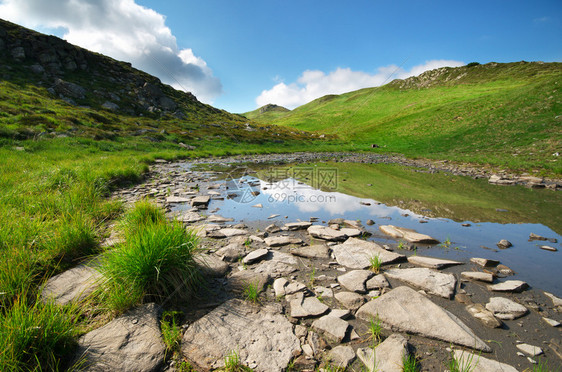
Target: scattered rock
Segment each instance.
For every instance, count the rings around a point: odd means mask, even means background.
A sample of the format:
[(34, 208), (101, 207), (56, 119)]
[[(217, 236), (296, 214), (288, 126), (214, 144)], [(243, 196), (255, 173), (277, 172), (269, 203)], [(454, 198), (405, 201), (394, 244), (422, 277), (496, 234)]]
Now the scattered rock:
[(485, 308), (482, 304), (471, 304), (466, 307), (467, 311), (474, 317), (479, 320), (488, 327), (492, 328), (496, 328), (501, 327), (503, 323), (495, 317), (493, 313)]
[(286, 223), (285, 226), (289, 231), (294, 231), (298, 230), (305, 229), (309, 228), (312, 224), (311, 222), (295, 222), (291, 223)]
[(344, 232), (332, 229), (332, 228), (319, 225), (311, 225), (307, 230), (310, 235), (315, 238), (331, 241), (342, 241), (346, 240), (348, 236)]
[(351, 313), (350, 310), (346, 309), (331, 309), (329, 315), (342, 319), (344, 319), (344, 320), (350, 317)]
[(557, 250), (557, 248), (545, 245), (541, 245), (540, 248), (541, 249), (548, 251), (556, 252)]
[(527, 288), (528, 288), (528, 284), (526, 282), (518, 280), (507, 280), (507, 281), (500, 283), (488, 286), (488, 289), (492, 291), (501, 292), (521, 292)]
[(228, 283), (231, 290), (239, 293), (243, 292), (246, 287), (251, 284), (255, 285), (261, 292), (265, 287), (270, 279), (270, 275), (255, 272), (251, 270), (245, 270), (241, 271), (235, 272), (229, 277)]
[(225, 275), (229, 268), (228, 264), (220, 259), (216, 256), (212, 254), (209, 255), (205, 254), (199, 254), (194, 256), (194, 260), (203, 273), (212, 276), (216, 277), (220, 277)]
[(496, 245), (501, 249), (506, 249), (513, 246), (512, 243), (505, 239), (501, 239)]
[(78, 341), (78, 348), (77, 357), (86, 359), (85, 365), (81, 366), (81, 370), (96, 371), (156, 371), (161, 368), (165, 360), (166, 347), (162, 340), (158, 315), (158, 308), (153, 302), (136, 308), (113, 320), (107, 324), (84, 335)]
[(230, 262), (235, 262), (241, 257), (245, 254), (245, 250), (242, 244), (232, 243), (216, 251), (215, 254), (220, 257), (225, 261)]
[(492, 297), (486, 305), (486, 309), (487, 309), (493, 313), (495, 317), (504, 320), (512, 320), (520, 317), (526, 314), (529, 311), (524, 306), (506, 298), (500, 297)]
[(177, 196), (170, 196), (166, 198), (166, 203), (172, 204), (181, 203), (187, 203), (191, 201), (192, 199), (192, 198)]
[(333, 348), (328, 354), (328, 359), (331, 365), (337, 368), (341, 368), (345, 369), (352, 363), (356, 356), (354, 351), (352, 347), (347, 345), (340, 345)]
[(363, 363), (369, 372), (381, 371), (388, 372), (402, 372), (404, 367), (403, 362), (408, 353), (408, 342), (401, 334), (393, 334), (375, 348), (361, 348), (357, 350), (357, 356)]
[(371, 271), (365, 270), (353, 270), (343, 275), (337, 276), (337, 281), (344, 287), (350, 291), (360, 293), (367, 293), (365, 282), (374, 275)]
[(499, 273), (505, 276), (507, 276), (514, 275), (514, 271), (512, 270), (508, 267), (502, 264), (498, 264), (496, 268)]
[(339, 292), (334, 295), (337, 301), (338, 301), (346, 308), (351, 310), (355, 310), (359, 308), (365, 302), (365, 298), (357, 293), (343, 291), (345, 292)]
[(479, 272), (462, 272), (461, 274), (461, 278), (463, 279), (472, 280), (476, 280), (485, 282), (492, 283), (494, 278), (492, 274), (491, 273)]
[(557, 327), (560, 326), (561, 323), (553, 319), (548, 318), (544, 317), (542, 319), (549, 325), (553, 327)]
[(355, 238), (349, 238), (342, 244), (335, 245), (331, 247), (337, 261), (340, 265), (355, 269), (364, 269), (370, 267), (371, 263), (370, 262), (373, 256), (378, 256), (382, 262), (382, 264), (386, 264), (401, 260), (406, 256), (387, 251), (377, 244), (373, 242), (370, 242)]
[(390, 287), (390, 285), (384, 274), (378, 274), (372, 278), (367, 281), (365, 285), (367, 290), (373, 290), (377, 289), (381, 290)]
[(474, 263), (483, 267), (494, 267), (498, 265), (499, 263), (499, 261), (490, 259), (482, 258), (471, 258), (470, 261)]
[(453, 297), (456, 284), (456, 279), (454, 275), (446, 273), (443, 273), (426, 268), (409, 268), (407, 269), (390, 269), (385, 271), (386, 277), (397, 279), (416, 287), (422, 289), (428, 293), (443, 297), (449, 299)]
[(368, 321), (378, 316), (383, 326), (393, 331), (404, 332), (421, 335), (425, 337), (432, 338), (488, 352), (492, 351), (490, 347), (473, 333), (470, 329), (455, 316), (446, 310), (435, 304), (425, 296), (408, 287), (403, 286), (392, 290), (378, 298), (370, 301), (359, 309), (356, 316), (361, 319)]
[(268, 237), (264, 239), (266, 244), (270, 247), (278, 247), (290, 244), (301, 244), (303, 243), (302, 239), (294, 237), (284, 236), (277, 236), (273, 237)]
[(314, 317), (319, 316), (325, 313), (329, 310), (329, 307), (321, 302), (315, 297), (301, 297), (291, 301), (290, 304), (291, 311), (290, 313), (291, 317), (297, 318), (308, 317)]
[(326, 315), (312, 322), (312, 328), (319, 331), (323, 332), (326, 337), (332, 341), (339, 343), (345, 338), (349, 326), (348, 322), (339, 318), (330, 315)]
[(468, 367), (471, 372), (519, 372), (515, 368), (511, 366), (491, 359), (485, 358), (478, 354), (471, 353), (467, 351), (456, 349), (458, 350), (454, 350), (454, 357), (457, 361), (459, 366), (464, 366)]
[(557, 243), (557, 239), (555, 238), (548, 238), (532, 233), (530, 233), (529, 238), (530, 241), (537, 240), (544, 241), (548, 241), (552, 243)]
[(522, 344), (517, 344), (516, 347), (524, 353), (530, 356), (534, 357), (543, 354), (543, 350), (540, 347), (531, 345), (524, 343), (520, 343)]
[(260, 261), (265, 258), (268, 254), (269, 252), (267, 249), (263, 248), (262, 249), (258, 249), (251, 252), (243, 258), (243, 263), (248, 264), (252, 264)]
[(202, 206), (206, 206), (209, 204), (210, 200), (210, 196), (206, 195), (199, 195), (191, 199), (191, 206), (193, 207)]
[(250, 306), (242, 300), (233, 299), (228, 301), (198, 320), (189, 327), (182, 338), (182, 353), (191, 361), (195, 362), (199, 368), (207, 370), (223, 367), (225, 357), (233, 350), (237, 350), (241, 362), (245, 365), (255, 364), (254, 371), (277, 371), (284, 370), (292, 358), (301, 352), (300, 342), (293, 332), (293, 325), (273, 306), (258, 307)]
[(426, 244), (435, 244), (439, 243), (439, 241), (427, 235), (418, 233), (415, 230), (398, 227), (391, 225), (384, 225), (379, 227), (380, 231), (392, 237), (400, 239), (404, 239), (411, 243)]
[(553, 305), (557, 311), (562, 312), (562, 299), (548, 292), (542, 292), (553, 301)]
[(288, 284), (289, 283), (287, 279), (285, 278), (278, 278), (273, 282), (273, 287), (275, 294), (276, 297), (281, 297), (286, 295), (287, 294), (285, 288)]
[(83, 265), (81, 265), (52, 277), (48, 280), (41, 293), (41, 297), (43, 301), (53, 301), (60, 305), (65, 305), (71, 302), (81, 301), (87, 298), (101, 284), (102, 275), (96, 269)]
[(294, 248), (290, 249), (290, 253), (296, 256), (306, 258), (315, 258), (326, 259), (330, 257), (330, 250), (327, 246), (319, 244), (304, 247)]
[(220, 223), (231, 222), (235, 220), (232, 218), (226, 218), (222, 216), (213, 214), (207, 218), (207, 222), (212, 223)]
[(229, 238), (233, 237), (238, 236), (248, 235), (248, 231), (243, 229), (231, 228), (219, 228), (218, 230), (214, 230), (210, 232), (207, 233), (207, 236), (214, 238), (222, 239), (223, 238)]
[(449, 260), (420, 256), (416, 255), (414, 256), (410, 256), (407, 258), (410, 263), (420, 266), (433, 269), (441, 269), (448, 266), (454, 265), (458, 265), (462, 264), (461, 262)]
[(176, 217), (176, 220), (185, 223), (194, 223), (205, 219), (205, 217), (204, 217), (199, 214), (195, 212), (184, 212)]

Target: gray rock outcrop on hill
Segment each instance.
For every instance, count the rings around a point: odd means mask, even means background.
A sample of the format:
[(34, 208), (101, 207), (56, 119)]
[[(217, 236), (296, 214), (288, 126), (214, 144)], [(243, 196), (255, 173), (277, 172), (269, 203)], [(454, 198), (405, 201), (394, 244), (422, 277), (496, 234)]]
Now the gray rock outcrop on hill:
[(452, 314), (431, 301), (425, 296), (408, 287), (403, 286), (394, 289), (378, 298), (370, 301), (358, 310), (356, 316), (361, 319), (368, 321), (378, 316), (383, 326), (393, 331), (406, 332), (440, 340), (488, 352), (492, 351), (490, 347), (473, 333), (473, 331)]

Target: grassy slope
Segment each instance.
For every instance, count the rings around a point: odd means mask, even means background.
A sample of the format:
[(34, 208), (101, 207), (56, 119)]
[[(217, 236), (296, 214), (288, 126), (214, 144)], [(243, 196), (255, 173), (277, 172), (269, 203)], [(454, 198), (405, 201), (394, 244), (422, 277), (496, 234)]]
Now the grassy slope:
[(372, 142), (384, 147), (382, 151), (398, 152), (411, 156), (438, 158), (505, 166), (515, 169), (541, 168), (544, 173), (558, 175), (562, 174), (561, 162), (551, 154), (560, 150), (562, 137), (562, 95), (558, 86), (562, 83), (562, 63), (541, 64), (520, 62), (505, 64), (489, 64), (470, 67), (448, 68), (430, 71), (415, 78), (394, 81), (384, 87), (364, 89), (336, 96), (323, 97), (272, 120), (256, 117), (263, 122), (337, 135), (347, 141), (355, 143), (357, 148), (366, 148)]
[(252, 120), (258, 120), (264, 122), (268, 122), (282, 117), (291, 111), (281, 106), (271, 105), (265, 105), (255, 110), (248, 112), (242, 114), (242, 116)]

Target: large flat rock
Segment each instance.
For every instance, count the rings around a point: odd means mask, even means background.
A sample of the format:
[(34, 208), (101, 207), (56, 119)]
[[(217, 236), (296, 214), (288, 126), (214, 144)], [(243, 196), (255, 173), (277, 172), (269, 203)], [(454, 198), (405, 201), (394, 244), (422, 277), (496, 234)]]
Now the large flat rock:
[(345, 232), (333, 229), (332, 228), (320, 225), (311, 225), (307, 230), (310, 235), (315, 238), (330, 241), (345, 241), (348, 237)]
[(206, 370), (223, 367), (225, 356), (234, 351), (238, 352), (241, 362), (245, 365), (255, 364), (254, 371), (280, 371), (285, 369), (292, 358), (301, 351), (300, 342), (293, 332), (293, 325), (273, 306), (258, 307), (249, 305), (241, 300), (233, 299), (223, 304), (202, 318), (193, 323), (184, 334), (182, 341), (182, 354), (201, 369)]
[(312, 328), (316, 330), (320, 331), (324, 333), (325, 337), (332, 341), (339, 343), (344, 339), (349, 328), (349, 323), (342, 319), (328, 314), (316, 320), (312, 324)]
[(480, 354), (476, 354), (461, 350), (454, 350), (454, 357), (457, 361), (460, 370), (469, 370), (472, 372), (519, 372), (515, 368), (509, 365), (490, 359), (482, 357)]
[(194, 259), (201, 272), (207, 275), (215, 277), (220, 277), (225, 275), (229, 268), (228, 264), (220, 259), (219, 257), (213, 254), (202, 254), (194, 255)]
[(366, 293), (366, 284), (367, 280), (371, 278), (375, 274), (368, 270), (353, 270), (337, 277), (337, 281), (344, 287), (348, 290), (353, 292), (362, 293)]
[(435, 304), (425, 296), (408, 287), (403, 286), (392, 290), (378, 298), (370, 301), (359, 309), (356, 316), (361, 319), (368, 321), (378, 316), (385, 328), (395, 331), (421, 335), (425, 337), (436, 339), (488, 352), (491, 351), (490, 347), (473, 333), (462, 321), (448, 311)]
[(443, 297), (449, 299), (453, 297), (456, 284), (456, 279), (453, 274), (443, 273), (427, 268), (408, 268), (406, 269), (393, 269), (385, 270), (385, 274), (387, 277), (400, 280), (410, 285), (424, 290), (428, 293)]
[(152, 302), (132, 310), (105, 325), (86, 334), (78, 340), (77, 358), (84, 358), (85, 363), (80, 370), (91, 371), (158, 371), (165, 361), (165, 346), (162, 340), (158, 316), (157, 306)]
[(290, 249), (290, 253), (296, 256), (306, 258), (317, 258), (326, 259), (330, 257), (330, 249), (325, 245), (319, 244), (309, 246)]
[(371, 266), (370, 260), (374, 256), (378, 256), (382, 262), (382, 264), (386, 264), (405, 259), (405, 256), (392, 252), (386, 250), (376, 243), (362, 240), (357, 238), (349, 238), (344, 243), (332, 246), (332, 250), (337, 261), (340, 265), (355, 269), (365, 269)]
[(296, 222), (286, 223), (285, 226), (289, 231), (294, 231), (308, 228), (313, 224), (310, 222), (302, 221), (304, 222)]
[(65, 305), (74, 301), (81, 301), (87, 298), (99, 286), (102, 275), (95, 269), (84, 265), (80, 265), (72, 269), (68, 270), (49, 279), (43, 289), (41, 296), (44, 302), (50, 300), (60, 305)]
[(416, 232), (415, 230), (399, 227), (392, 225), (383, 225), (379, 227), (380, 231), (386, 234), (395, 238), (402, 239), (412, 243), (427, 244), (436, 244), (440, 242), (436, 239), (430, 236)]
[(450, 260), (421, 256), (416, 255), (414, 256), (409, 256), (407, 261), (415, 265), (429, 268), (434, 269), (441, 269), (445, 267), (454, 265), (458, 265), (462, 264), (461, 262)]
[(279, 247), (291, 244), (301, 244), (303, 243), (302, 239), (294, 237), (286, 236), (276, 236), (272, 237), (269, 237), (265, 238), (265, 244), (270, 247)]
[(207, 231), (207, 236), (214, 238), (222, 239), (223, 238), (228, 238), (238, 236), (248, 235), (248, 231), (243, 229), (231, 228), (221, 228), (211, 231)]
[(290, 302), (290, 306), (291, 310), (290, 315), (295, 318), (310, 317), (320, 316), (328, 311), (329, 307), (321, 302), (315, 297), (305, 297), (299, 296)]
[(521, 292), (526, 289), (528, 288), (528, 284), (526, 282), (518, 280), (507, 280), (507, 281), (500, 283), (488, 286), (488, 289), (492, 291), (503, 292)]
[(408, 353), (407, 349), (408, 345), (406, 338), (399, 334), (393, 334), (375, 348), (361, 348), (357, 350), (357, 356), (363, 363), (369, 372), (381, 371), (388, 372), (403, 372), (403, 362)]

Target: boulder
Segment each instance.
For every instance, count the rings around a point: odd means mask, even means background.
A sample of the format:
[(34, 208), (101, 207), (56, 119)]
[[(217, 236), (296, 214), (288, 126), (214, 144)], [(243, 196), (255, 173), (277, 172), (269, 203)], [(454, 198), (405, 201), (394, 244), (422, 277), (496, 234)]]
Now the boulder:
[(409, 262), (415, 265), (433, 269), (441, 269), (445, 267), (455, 265), (459, 265), (463, 263), (456, 261), (434, 258), (415, 255), (407, 257)]
[(379, 227), (380, 231), (388, 235), (399, 239), (403, 239), (411, 243), (426, 244), (435, 244), (439, 243), (439, 241), (427, 235), (419, 233), (414, 230), (405, 228), (398, 227), (391, 225), (383, 225)]
[(362, 293), (366, 293), (366, 281), (374, 275), (373, 272), (366, 270), (354, 270), (337, 277), (338, 284), (339, 283), (348, 290), (353, 292)]
[(506, 249), (512, 246), (512, 243), (505, 239), (501, 239), (496, 245), (501, 249)]
[(428, 293), (443, 297), (449, 299), (453, 297), (456, 284), (456, 279), (454, 275), (447, 273), (443, 273), (426, 268), (409, 268), (405, 269), (390, 269), (385, 271), (385, 275), (390, 278), (397, 279), (416, 287), (422, 289)]
[(455, 316), (448, 311), (435, 304), (425, 296), (408, 287), (403, 286), (392, 290), (362, 306), (357, 312), (356, 317), (368, 321), (378, 316), (383, 326), (393, 331), (404, 332), (421, 335), (425, 337), (432, 338), (488, 352), (492, 351), (490, 347), (473, 333), (470, 329)]
[(524, 306), (506, 298), (500, 297), (492, 297), (486, 305), (486, 309), (487, 309), (493, 313), (495, 317), (504, 320), (512, 320), (520, 317), (526, 314), (529, 311)]
[(189, 326), (182, 339), (182, 353), (200, 368), (206, 370), (224, 367), (225, 357), (235, 349), (238, 353), (241, 363), (245, 365), (253, 365), (255, 371), (280, 371), (285, 369), (293, 357), (301, 353), (300, 341), (293, 332), (293, 325), (278, 311), (278, 307), (272, 306), (258, 307), (250, 306), (242, 300), (234, 299), (228, 301)]
[(337, 261), (340, 265), (355, 269), (365, 269), (371, 266), (370, 260), (375, 256), (379, 256), (379, 258), (382, 262), (382, 264), (386, 264), (398, 261), (404, 259), (406, 256), (391, 252), (386, 250), (376, 243), (354, 238), (349, 238), (342, 244), (338, 244), (331, 247)]
[(519, 372), (515, 368), (509, 365), (490, 359), (486, 358), (479, 354), (475, 354), (467, 351), (456, 349), (458, 350), (454, 350), (454, 357), (458, 364), (460, 370), (468, 370), (472, 372)]
[(46, 283), (41, 293), (41, 297), (43, 301), (53, 301), (60, 305), (65, 305), (71, 302), (81, 301), (86, 299), (100, 284), (103, 277), (96, 269), (83, 265), (81, 265), (50, 278)]
[(151, 303), (136, 308), (113, 320), (107, 324), (84, 335), (78, 341), (78, 347), (77, 358), (84, 358), (85, 364), (79, 369), (87, 371), (158, 371), (164, 365), (166, 347), (162, 339), (158, 315), (157, 304)]
[(363, 363), (369, 372), (381, 371), (388, 372), (403, 372), (403, 362), (408, 353), (408, 342), (401, 334), (393, 334), (375, 348), (361, 348), (357, 350), (357, 356)]

